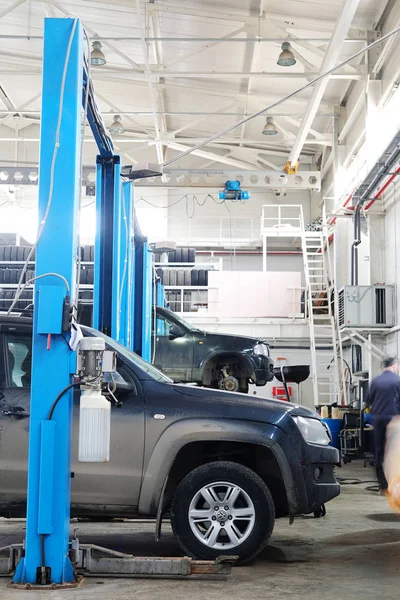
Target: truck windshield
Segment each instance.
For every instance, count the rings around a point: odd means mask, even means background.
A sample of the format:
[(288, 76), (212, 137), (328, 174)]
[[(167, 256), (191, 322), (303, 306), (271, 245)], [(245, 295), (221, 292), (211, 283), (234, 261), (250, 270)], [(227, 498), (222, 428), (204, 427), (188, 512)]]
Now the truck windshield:
[(152, 365), (135, 353), (131, 351), (100, 331), (87, 327), (82, 327), (83, 330), (89, 333), (89, 335), (96, 337), (101, 337), (105, 340), (106, 344), (110, 349), (115, 351), (149, 375), (151, 378), (164, 383), (173, 383), (173, 381)]

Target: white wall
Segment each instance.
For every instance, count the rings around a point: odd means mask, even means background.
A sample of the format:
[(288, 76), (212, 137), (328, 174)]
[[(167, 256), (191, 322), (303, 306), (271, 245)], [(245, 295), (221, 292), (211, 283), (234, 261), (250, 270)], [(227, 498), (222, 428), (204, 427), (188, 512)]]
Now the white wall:
[[(384, 231), (384, 277), (385, 283), (398, 285), (400, 281), (400, 185), (395, 178), (393, 183), (387, 190), (384, 195), (384, 200), (385, 216), (382, 218)], [(398, 331), (387, 336), (386, 341), (386, 351), (388, 355), (400, 356), (400, 336)], [(399, 289), (397, 288), (396, 299), (397, 297), (396, 307), (397, 311), (396, 318), (396, 325), (400, 325), (400, 304)]]

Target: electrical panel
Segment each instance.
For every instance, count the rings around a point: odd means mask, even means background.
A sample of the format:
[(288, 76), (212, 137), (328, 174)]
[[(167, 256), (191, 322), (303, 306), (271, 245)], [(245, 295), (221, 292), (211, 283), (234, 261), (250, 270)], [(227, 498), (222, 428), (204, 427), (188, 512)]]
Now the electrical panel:
[(380, 328), (391, 327), (395, 325), (395, 286), (391, 285), (362, 286), (344, 286), (338, 293), (338, 309), (339, 327), (351, 327)]

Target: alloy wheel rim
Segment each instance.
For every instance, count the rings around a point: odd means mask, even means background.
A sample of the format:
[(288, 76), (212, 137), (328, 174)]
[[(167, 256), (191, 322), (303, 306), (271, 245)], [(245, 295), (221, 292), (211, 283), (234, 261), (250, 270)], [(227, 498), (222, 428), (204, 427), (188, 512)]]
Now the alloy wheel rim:
[(202, 487), (194, 496), (189, 506), (188, 517), (191, 530), (197, 539), (206, 546), (213, 549), (226, 550), (238, 547), (246, 541), (254, 530), (255, 522), (255, 507), (249, 495), (239, 486), (230, 482), (221, 481), (212, 483)]

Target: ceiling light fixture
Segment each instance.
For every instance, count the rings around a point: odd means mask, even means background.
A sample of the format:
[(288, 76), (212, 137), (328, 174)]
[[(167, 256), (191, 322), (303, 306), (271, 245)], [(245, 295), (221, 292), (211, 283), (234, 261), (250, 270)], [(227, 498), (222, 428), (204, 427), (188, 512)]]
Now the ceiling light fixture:
[(100, 41), (99, 40), (95, 40), (92, 44), (92, 48), (90, 60), (92, 66), (102, 66), (106, 64), (106, 61), (105, 56), (101, 49), (102, 45)]
[(296, 60), (289, 42), (283, 42), (282, 45), (282, 50), (276, 63), (280, 66), (285, 67), (292, 66), (296, 64)]
[(121, 121), (121, 116), (119, 115), (115, 115), (113, 119), (113, 121), (108, 131), (112, 134), (123, 134), (125, 130)]
[(266, 119), (266, 123), (262, 132), (265, 135), (276, 135), (278, 132), (275, 125), (274, 126), (273, 118), (271, 117), (267, 117)]

